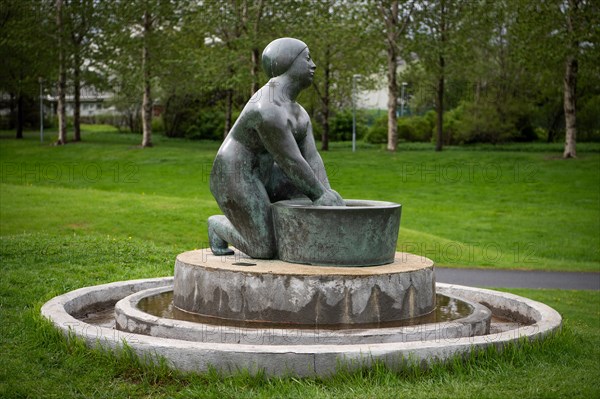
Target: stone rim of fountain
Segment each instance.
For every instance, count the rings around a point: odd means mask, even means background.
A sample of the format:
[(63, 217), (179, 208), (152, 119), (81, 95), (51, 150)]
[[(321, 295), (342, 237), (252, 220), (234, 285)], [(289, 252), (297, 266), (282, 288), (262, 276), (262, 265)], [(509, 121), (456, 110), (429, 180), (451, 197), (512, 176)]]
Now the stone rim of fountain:
[(313, 205), (313, 202), (307, 199), (294, 199), (292, 200), (284, 200), (275, 202), (270, 206), (275, 207), (289, 207), (297, 209), (304, 209), (309, 210), (312, 212), (327, 212), (331, 210), (337, 210), (343, 212), (351, 212), (355, 210), (372, 210), (373, 208), (384, 209), (398, 209), (402, 207), (402, 205), (394, 202), (389, 201), (354, 199), (345, 199), (346, 207), (334, 206), (325, 206), (321, 205), (317, 206)]
[(72, 316), (88, 307), (98, 303), (115, 302), (135, 292), (145, 289), (166, 286), (173, 283), (173, 277), (125, 281), (83, 288), (55, 297), (42, 306), (41, 314), (48, 319), (67, 337), (74, 336), (83, 339), (89, 347), (101, 346), (108, 349), (122, 348), (124, 343), (142, 358), (155, 361), (160, 357), (164, 358), (171, 367), (185, 371), (203, 372), (214, 366), (223, 373), (232, 373), (245, 368), (252, 373), (262, 370), (268, 375), (293, 375), (304, 376), (333, 374), (341, 367), (355, 368), (368, 366), (375, 361), (380, 361), (392, 368), (404, 367), (409, 361), (425, 365), (493, 346), (500, 349), (506, 345), (525, 339), (530, 340), (541, 339), (559, 330), (562, 322), (560, 314), (545, 304), (512, 294), (485, 289), (437, 283), (438, 290), (486, 304), (496, 314), (512, 313), (534, 323), (529, 325), (520, 324), (515, 328), (480, 336), (439, 340), (370, 344), (330, 345), (260, 345), (196, 342), (147, 336), (89, 324)]
[(275, 327), (269, 326), (261, 327), (245, 326), (241, 327), (211, 324), (166, 318), (147, 313), (138, 307), (139, 302), (149, 297), (173, 291), (172, 285), (144, 290), (128, 296), (119, 301), (115, 306), (115, 317), (118, 330), (165, 338), (178, 339), (195, 342), (206, 342), (283, 345), (336, 344), (361, 344), (391, 342), (402, 342), (449, 339), (482, 335), (488, 332), (492, 313), (488, 308), (474, 301), (465, 301), (450, 293), (446, 296), (465, 302), (471, 309), (471, 313), (465, 317), (448, 321), (396, 327), (372, 327), (350, 328), (334, 330), (318, 328), (310, 329), (299, 329), (292, 325)]

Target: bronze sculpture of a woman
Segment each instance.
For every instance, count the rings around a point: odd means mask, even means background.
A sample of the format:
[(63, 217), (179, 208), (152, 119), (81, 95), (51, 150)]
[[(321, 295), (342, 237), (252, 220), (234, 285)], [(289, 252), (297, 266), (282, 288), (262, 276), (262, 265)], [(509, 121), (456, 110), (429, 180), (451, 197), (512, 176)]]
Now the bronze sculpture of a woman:
[(276, 247), (270, 207), (272, 202), (295, 198), (310, 198), (314, 205), (331, 206), (345, 206), (344, 201), (338, 193), (331, 189), (322, 160), (316, 149), (310, 118), (304, 108), (295, 101), (301, 91), (311, 85), (316, 67), (310, 56), (308, 46), (300, 40), (289, 38), (281, 38), (269, 43), (262, 55), (263, 67), (270, 79), (247, 103), (219, 150), (214, 162), (210, 180), (210, 189), (224, 215), (211, 216), (208, 220), (208, 231), (211, 250), (216, 255), (228, 255), (234, 253), (227, 245), (231, 244), (253, 258), (270, 259), (276, 257)]

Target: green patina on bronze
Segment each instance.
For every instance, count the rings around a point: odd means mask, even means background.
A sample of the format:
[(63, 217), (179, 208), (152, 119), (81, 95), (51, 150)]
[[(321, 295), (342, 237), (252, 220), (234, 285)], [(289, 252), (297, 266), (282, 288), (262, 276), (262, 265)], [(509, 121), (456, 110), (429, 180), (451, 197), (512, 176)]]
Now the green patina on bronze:
[[(327, 212), (338, 213), (333, 219), (353, 217), (349, 212), (345, 217), (346, 203), (330, 186), (323, 162), (316, 148), (309, 116), (296, 99), (300, 92), (311, 85), (316, 67), (310, 56), (308, 46), (300, 40), (289, 38), (280, 38), (270, 43), (265, 49), (262, 56), (263, 67), (270, 79), (247, 103), (219, 150), (214, 162), (210, 180), (210, 189), (224, 215), (213, 215), (208, 220), (208, 230), (211, 249), (215, 255), (229, 255), (234, 252), (227, 246), (232, 245), (252, 257), (260, 259), (278, 258), (278, 239), (273, 219), (272, 204), (284, 200), (305, 200), (310, 206), (327, 208)], [(340, 257), (333, 256), (334, 249), (321, 254), (313, 245), (306, 246), (310, 240), (302, 240), (299, 235), (287, 234), (287, 237), (298, 237), (296, 252), (317, 251), (304, 257), (314, 264), (367, 265), (363, 262), (339, 261)], [(310, 242), (337, 242), (354, 233), (350, 231), (341, 234), (331, 234), (331, 225), (326, 230), (313, 225), (310, 230), (321, 235), (311, 237)], [(378, 245), (368, 244), (364, 245), (351, 245), (357, 255), (362, 251), (372, 251), (366, 258), (375, 260), (373, 264), (390, 263), (393, 259), (383, 262)], [(385, 235), (382, 241), (391, 242), (395, 251), (400, 214), (398, 205), (397, 222), (381, 226), (381, 234)], [(344, 222), (338, 227), (346, 229), (353, 224)], [(375, 238), (378, 234), (374, 226), (369, 235)], [(320, 223), (319, 220), (306, 219), (306, 223)], [(334, 245), (329, 248), (343, 248), (343, 245)], [(359, 229), (355, 234), (361, 234)]]

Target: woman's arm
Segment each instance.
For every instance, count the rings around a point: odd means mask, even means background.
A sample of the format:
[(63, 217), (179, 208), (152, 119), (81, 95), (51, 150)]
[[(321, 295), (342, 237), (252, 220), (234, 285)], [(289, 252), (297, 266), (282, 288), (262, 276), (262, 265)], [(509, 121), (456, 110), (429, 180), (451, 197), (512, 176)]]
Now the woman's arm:
[(302, 153), (292, 133), (291, 128), (287, 122), (286, 112), (278, 107), (274, 107), (271, 109), (262, 110), (261, 114), (262, 118), (261, 123), (257, 126), (257, 130), (263, 144), (266, 149), (273, 157), (275, 161), (281, 169), (298, 189), (306, 195), (313, 201), (316, 201), (326, 193), (329, 187), (324, 185)]
[(312, 125), (309, 121), (306, 131), (306, 135), (304, 139), (300, 144), (300, 151), (319, 180), (327, 189), (331, 189), (331, 188), (324, 165), (321, 157), (317, 150), (312, 129)]

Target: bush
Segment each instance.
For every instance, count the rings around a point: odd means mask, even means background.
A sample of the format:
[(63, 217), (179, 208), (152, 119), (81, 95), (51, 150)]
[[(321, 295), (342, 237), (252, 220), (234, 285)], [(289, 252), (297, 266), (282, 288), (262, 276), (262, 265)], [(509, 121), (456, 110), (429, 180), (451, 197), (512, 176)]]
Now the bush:
[(160, 133), (164, 132), (164, 123), (162, 117), (153, 117), (152, 120), (152, 131), (155, 132)]
[(521, 115), (517, 117), (515, 125), (515, 130), (513, 136), (509, 138), (511, 141), (522, 142), (528, 142), (537, 141), (538, 137), (533, 126), (529, 115)]
[(99, 114), (94, 117), (94, 124), (100, 124), (109, 125), (115, 127), (120, 130), (126, 126), (121, 125), (124, 121), (122, 116), (118, 114)]
[(427, 142), (431, 141), (432, 134), (434, 126), (426, 116), (411, 116), (411, 117), (398, 118), (398, 138), (410, 142)]
[(183, 137), (191, 139), (201, 139), (220, 140), (223, 138), (224, 124), (224, 112), (217, 108), (204, 105), (200, 98), (190, 95), (185, 96), (172, 96), (166, 101), (165, 110), (162, 116), (163, 130), (168, 137)]
[(600, 142), (600, 115), (598, 111), (600, 108), (600, 95), (596, 95), (583, 103), (580, 109), (577, 110), (577, 124), (578, 126), (577, 137), (579, 141), (583, 141)]
[[(453, 144), (467, 142), (464, 136), (468, 135), (461, 129), (465, 128), (461, 125), (463, 119), (464, 109), (463, 105), (459, 105), (458, 107), (444, 113), (443, 124), (443, 131), (445, 142), (445, 144)], [(433, 143), (437, 142), (437, 137), (435, 133), (432, 138)], [(434, 111), (434, 117), (437, 118), (437, 115)], [(436, 129), (436, 121), (434, 124), (434, 129)]]
[(367, 134), (365, 138), (366, 141), (372, 144), (382, 144), (387, 143), (388, 129), (388, 120), (387, 115), (383, 115), (375, 120), (371, 127), (369, 129)]
[[(329, 141), (352, 141), (353, 119), (353, 114), (352, 110), (345, 109), (338, 112), (332, 117), (330, 119)], [(363, 138), (367, 132), (366, 119), (365, 113), (361, 110), (356, 110), (356, 136), (357, 140)]]
[(462, 103), (457, 107), (449, 111), (444, 114), (444, 128), (445, 144), (467, 144), (480, 142), (491, 143), (504, 142), (510, 133), (511, 129), (509, 124), (501, 121), (498, 113), (493, 104), (487, 103), (476, 104), (472, 103)]
[(224, 135), (225, 120), (225, 116), (223, 112), (212, 108), (208, 109), (200, 109), (195, 118), (188, 121), (183, 128), (184, 137), (195, 140), (197, 139), (222, 140)]
[[(399, 118), (397, 122), (398, 124), (398, 139), (411, 142), (427, 142), (431, 140), (434, 125), (430, 116), (426, 114), (422, 116), (414, 116)], [(388, 133), (388, 119), (386, 114), (376, 119), (366, 135), (366, 141), (373, 144), (380, 144), (387, 143)]]
[(498, 143), (511, 141), (522, 142), (529, 142), (537, 140), (538, 136), (532, 124), (529, 109), (525, 109), (516, 104), (507, 104), (502, 107), (503, 116), (495, 104), (487, 102), (480, 103), (462, 103), (457, 107), (444, 114), (444, 133), (447, 144), (492, 143)]

